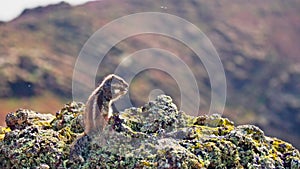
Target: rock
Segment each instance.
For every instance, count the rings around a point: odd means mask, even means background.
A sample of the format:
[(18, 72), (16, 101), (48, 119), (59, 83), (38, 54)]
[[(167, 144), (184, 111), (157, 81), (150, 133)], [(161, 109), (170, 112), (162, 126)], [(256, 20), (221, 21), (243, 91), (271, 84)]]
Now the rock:
[(50, 126), (50, 122), (55, 118), (53, 115), (49, 114), (42, 114), (29, 110), (24, 109), (20, 109), (15, 112), (12, 112), (7, 115), (5, 121), (6, 121), (6, 125), (12, 130), (19, 129), (23, 129), (27, 126), (35, 125), (38, 126), (47, 127), (45, 126)]
[[(0, 128), (0, 140), (0, 168), (291, 168), (296, 169), (300, 168), (300, 152), (290, 144), (276, 138), (267, 137), (258, 127), (251, 125), (234, 126), (233, 122), (218, 115), (193, 117), (179, 111), (169, 96), (160, 96), (156, 99), (139, 108), (130, 108), (112, 117), (103, 132), (87, 136), (82, 136), (83, 129), (82, 116), (84, 104), (74, 102), (67, 104), (49, 123), (50, 118), (41, 118), (41, 114), (27, 110), (23, 110), (8, 114), (7, 120), (9, 124), (7, 128)], [(75, 154), (79, 154), (78, 158), (70, 158), (70, 146), (76, 146)], [(75, 139), (80, 137), (83, 139)]]
[(81, 133), (84, 131), (83, 124), (83, 119), (82, 115), (85, 108), (84, 104), (80, 103), (72, 102), (67, 104), (61, 109), (61, 110), (56, 113), (56, 117), (51, 123), (52, 126), (54, 130), (58, 131), (64, 128), (69, 128), (72, 132), (77, 133)]

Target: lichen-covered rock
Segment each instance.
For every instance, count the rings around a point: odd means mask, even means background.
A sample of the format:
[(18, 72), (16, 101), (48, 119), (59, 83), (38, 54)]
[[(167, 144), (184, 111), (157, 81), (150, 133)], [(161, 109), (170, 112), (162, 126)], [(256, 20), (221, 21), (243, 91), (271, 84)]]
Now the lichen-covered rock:
[(56, 117), (51, 123), (53, 129), (57, 131), (62, 129), (65, 128), (69, 128), (72, 132), (77, 133), (81, 133), (84, 131), (83, 124), (83, 119), (82, 115), (85, 108), (84, 104), (80, 103), (72, 102), (67, 104), (61, 109), (61, 110), (56, 113)]
[(69, 148), (71, 144), (79, 134), (77, 131), (82, 132), (83, 130), (81, 121), (79, 125), (78, 116), (82, 116), (84, 107), (83, 104), (73, 102), (68, 104), (61, 110), (57, 113), (56, 117), (50, 114), (41, 114), (30, 110), (20, 109), (15, 112), (8, 114), (6, 118), (7, 127), (0, 127), (0, 138), (0, 168), (66, 168), (66, 163), (69, 158)]
[[(267, 137), (258, 127), (251, 125), (234, 126), (234, 123), (218, 115), (192, 117), (177, 109), (171, 98), (167, 96), (159, 96), (156, 100), (149, 103), (140, 108), (131, 108), (113, 116), (103, 132), (82, 136), (83, 129), (82, 116), (84, 104), (72, 102), (66, 105), (51, 122), (47, 123), (30, 122), (23, 111), (17, 111), (9, 122), (11, 127), (0, 128), (0, 135), (4, 136), (0, 141), (0, 168), (283, 168), (300, 169), (300, 156), (299, 151), (289, 144), (276, 138)], [(70, 158), (70, 147), (77, 145), (76, 151), (80, 151), (79, 158)], [(39, 119), (43, 122), (48, 120)], [(75, 139), (80, 137), (83, 139)]]
[(7, 133), (6, 134), (1, 147), (0, 153), (3, 154), (5, 160), (1, 160), (1, 167), (8, 168), (30, 168), (34, 166), (37, 167), (43, 164), (47, 165), (52, 168), (59, 167), (67, 157), (68, 156), (66, 143), (60, 134), (52, 130), (44, 130), (37, 127), (31, 126), (20, 131), (17, 129)]
[(15, 112), (8, 113), (5, 120), (8, 127), (13, 130), (16, 129), (23, 129), (28, 126), (35, 125), (37, 126), (48, 127), (50, 126), (50, 122), (55, 118), (53, 115), (49, 114), (42, 114), (35, 112), (31, 110), (21, 109), (20, 109)]

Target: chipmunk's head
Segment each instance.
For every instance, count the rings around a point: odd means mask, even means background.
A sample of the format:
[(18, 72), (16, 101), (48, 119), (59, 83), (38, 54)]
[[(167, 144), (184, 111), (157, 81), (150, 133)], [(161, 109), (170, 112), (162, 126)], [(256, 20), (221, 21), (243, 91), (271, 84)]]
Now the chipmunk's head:
[(128, 84), (120, 77), (116, 75), (112, 74), (113, 75), (109, 75), (102, 81), (104, 81), (103, 88), (104, 90), (112, 92), (111, 93), (111, 99), (114, 100), (115, 100), (124, 95), (125, 95), (128, 90)]

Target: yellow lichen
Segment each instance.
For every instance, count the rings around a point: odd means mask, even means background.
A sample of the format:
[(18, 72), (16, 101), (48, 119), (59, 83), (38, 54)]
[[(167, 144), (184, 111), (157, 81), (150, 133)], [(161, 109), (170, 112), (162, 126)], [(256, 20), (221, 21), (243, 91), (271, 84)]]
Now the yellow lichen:
[(9, 132), (10, 131), (12, 130), (8, 127), (1, 127), (0, 125), (0, 141), (4, 139), (5, 135), (5, 133)]

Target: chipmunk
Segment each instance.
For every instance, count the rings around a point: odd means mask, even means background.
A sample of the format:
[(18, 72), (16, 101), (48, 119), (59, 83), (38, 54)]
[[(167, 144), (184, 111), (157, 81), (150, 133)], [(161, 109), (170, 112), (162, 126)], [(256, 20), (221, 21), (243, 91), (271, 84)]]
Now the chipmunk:
[(101, 133), (107, 124), (109, 119), (112, 115), (112, 103), (127, 93), (128, 88), (128, 84), (120, 77), (116, 75), (112, 74), (105, 77), (101, 84), (94, 90), (87, 100), (86, 105), (85, 111), (83, 115), (84, 127), (84, 134), (74, 141), (71, 147), (70, 156), (71, 158), (78, 157), (82, 161), (83, 159), (81, 155), (84, 145), (91, 140), (91, 136)]
[(112, 103), (118, 99), (122, 96), (126, 94), (128, 89), (128, 85), (122, 78), (112, 74), (105, 77), (103, 81), (93, 92), (90, 96), (86, 104), (86, 109), (84, 115), (84, 123), (85, 131), (84, 129), (85, 134), (91, 134), (94, 132), (98, 132), (103, 130), (112, 114), (112, 106), (111, 108)]

